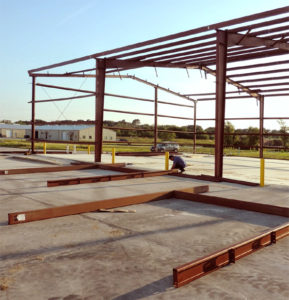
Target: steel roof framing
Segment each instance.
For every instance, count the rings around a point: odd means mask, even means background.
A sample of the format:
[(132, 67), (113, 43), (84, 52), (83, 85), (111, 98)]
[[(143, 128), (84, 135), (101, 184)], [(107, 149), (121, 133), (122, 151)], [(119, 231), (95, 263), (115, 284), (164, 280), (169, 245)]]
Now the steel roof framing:
[[(264, 101), (264, 96), (275, 97), (287, 97), (289, 93), (281, 93), (288, 90), (288, 74), (286, 77), (286, 69), (289, 65), (289, 60), (280, 58), (289, 55), (289, 6), (251, 15), (158, 38), (106, 51), (100, 52), (70, 60), (34, 69), (28, 71), (33, 80), (32, 89), (32, 132), (34, 132), (35, 114), (35, 77), (96, 77), (95, 97), (96, 101), (96, 137), (100, 139), (103, 126), (103, 105), (105, 78), (105, 74), (115, 72), (120, 73), (125, 70), (144, 67), (154, 67), (193, 69), (199, 69), (216, 77), (216, 140), (215, 163), (215, 174), (216, 178), (222, 178), (223, 154), (223, 143), (225, 115), (226, 82), (237, 88), (240, 92), (244, 92), (260, 101)], [(96, 65), (90, 68), (62, 73), (53, 72), (49, 75), (49, 70), (82, 62), (89, 60), (96, 61)], [(95, 161), (100, 161), (101, 143), (95, 142), (96, 148)], [(260, 126), (263, 126), (264, 114), (264, 105), (260, 105)], [(276, 74), (285, 72), (284, 76), (262, 77), (270, 74)], [(263, 128), (260, 128), (260, 145), (262, 145), (263, 133)], [(35, 133), (32, 133), (32, 150), (34, 150)], [(157, 106), (157, 88), (155, 85), (155, 102)], [(86, 72), (96, 71), (96, 75), (91, 75)], [(237, 96), (230, 99), (244, 98), (247, 96)], [(242, 74), (242, 70), (255, 70)], [(271, 86), (277, 86), (278, 88), (270, 90)], [(189, 98), (190, 95), (178, 95)], [(122, 110), (113, 110), (118, 113)], [(262, 157), (262, 149), (259, 156)], [(254, 82), (258, 84), (249, 85)]]

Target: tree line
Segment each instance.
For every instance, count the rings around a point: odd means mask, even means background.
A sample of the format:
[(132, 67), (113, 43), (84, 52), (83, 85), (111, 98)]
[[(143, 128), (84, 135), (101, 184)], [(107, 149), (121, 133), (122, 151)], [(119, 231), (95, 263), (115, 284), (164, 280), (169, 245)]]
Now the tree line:
[[(242, 148), (251, 147), (257, 147), (259, 144), (259, 128), (255, 127), (249, 127), (245, 129), (236, 129), (231, 122), (226, 122), (224, 130), (225, 134), (231, 134), (224, 136), (224, 145), (227, 147), (238, 147)], [(105, 120), (103, 123), (105, 127), (124, 128), (122, 129), (115, 129), (118, 137), (154, 137), (154, 125), (142, 124), (139, 119), (135, 119), (131, 122), (129, 122), (124, 119), (120, 121), (115, 121)], [(185, 139), (193, 139), (194, 125), (183, 126), (171, 125), (159, 125), (157, 130), (178, 131), (176, 132), (166, 132), (158, 131), (158, 138), (164, 140)], [(269, 136), (264, 139), (266, 146), (281, 146), (286, 148), (289, 143), (289, 135), (288, 135), (289, 128), (284, 120), (280, 120), (278, 121), (280, 128), (279, 130), (275, 130), (263, 129), (264, 133), (269, 134), (288, 134), (282, 136)], [(89, 124), (93, 125), (95, 121), (89, 120), (66, 120), (47, 122), (36, 118), (36, 125), (72, 125)], [(202, 128), (199, 124), (196, 127), (196, 138), (203, 140), (215, 140), (215, 127)], [(28, 125), (32, 122), (28, 121), (23, 121), (21, 120), (14, 123)], [(145, 129), (138, 131), (134, 129)], [(245, 134), (249, 132), (249, 136)]]

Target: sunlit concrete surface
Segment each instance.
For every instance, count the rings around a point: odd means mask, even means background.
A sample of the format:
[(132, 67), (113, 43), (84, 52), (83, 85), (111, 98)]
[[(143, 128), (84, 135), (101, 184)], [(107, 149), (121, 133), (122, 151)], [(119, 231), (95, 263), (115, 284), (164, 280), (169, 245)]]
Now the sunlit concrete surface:
[[(259, 183), (260, 181), (260, 159), (243, 157), (224, 157), (223, 177), (228, 178)], [(265, 159), (265, 184), (272, 184), (289, 185), (289, 161), (285, 160), (279, 160)], [(191, 174), (198, 175), (202, 174), (209, 175), (214, 175), (214, 156), (210, 155), (190, 154), (185, 153), (181, 155), (187, 163), (186, 174)], [(165, 168), (165, 157), (163, 156), (139, 157), (127, 156), (116, 156), (116, 162), (124, 162), (130, 164), (134, 167), (138, 168), (163, 169)], [(68, 159), (72, 159), (89, 162), (94, 162), (94, 154), (72, 154), (68, 155), (64, 154), (54, 154), (52, 155), (46, 155), (46, 157), (56, 157)], [(111, 154), (102, 154), (102, 162), (111, 162)]]
[[(281, 224), (288, 222), (288, 218), (192, 202), (173, 198), (139, 205), (128, 206), (136, 213), (106, 213), (94, 212), (16, 225), (7, 225), (7, 216), (9, 212), (46, 208), (56, 206), (177, 189), (206, 184), (210, 185), (210, 195), (289, 207), (289, 187), (283, 179), (277, 184), (268, 184), (263, 188), (224, 183), (216, 183), (166, 176), (47, 188), (46, 184), (47, 180), (110, 174), (117, 174), (111, 171), (95, 169), (89, 170), (13, 175), (0, 175), (0, 299), (64, 300), (97, 299), (269, 299), (289, 299), (289, 237), (282, 239), (275, 244), (246, 257), (234, 264), (212, 273), (178, 289), (172, 287), (172, 269), (180, 265), (256, 235)], [(68, 164), (70, 160), (93, 161), (93, 155), (77, 154), (73, 155), (45, 155), (30, 156), (20, 160), (7, 156), (0, 156), (0, 169), (48, 166), (40, 161), (47, 160), (56, 164)], [(116, 157), (117, 162), (133, 163), (132, 167), (160, 169), (164, 169), (164, 157)], [(202, 166), (213, 169), (213, 157), (194, 156), (184, 158), (191, 164), (186, 172), (194, 174), (209, 173), (202, 170)], [(243, 169), (241, 160), (226, 158), (228, 166), (236, 171), (248, 172), (244, 165), (254, 166), (250, 159), (244, 159)], [(111, 162), (111, 156), (107, 154), (103, 156), (103, 162)], [(281, 178), (288, 170), (281, 164)], [(237, 179), (250, 180), (241, 176)], [(272, 171), (277, 172), (272, 164)]]

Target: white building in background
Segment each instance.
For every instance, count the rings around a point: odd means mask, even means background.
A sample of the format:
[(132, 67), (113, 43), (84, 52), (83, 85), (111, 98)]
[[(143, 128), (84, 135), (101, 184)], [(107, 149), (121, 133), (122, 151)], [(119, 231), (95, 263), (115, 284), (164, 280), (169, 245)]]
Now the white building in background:
[[(81, 142), (86, 141), (93, 142), (95, 138), (95, 127), (92, 125), (45, 125), (41, 126), (35, 126), (35, 138), (41, 140), (49, 140), (66, 141)], [(0, 137), (13, 138), (31, 138), (31, 125), (5, 124), (0, 124)], [(112, 130), (108, 129), (103, 129), (103, 141), (116, 141), (116, 132)]]

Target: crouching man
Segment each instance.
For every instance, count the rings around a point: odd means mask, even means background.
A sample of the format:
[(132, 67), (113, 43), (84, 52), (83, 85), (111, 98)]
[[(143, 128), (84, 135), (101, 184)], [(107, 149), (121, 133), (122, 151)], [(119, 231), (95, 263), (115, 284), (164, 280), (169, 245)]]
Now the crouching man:
[(185, 170), (186, 164), (184, 160), (179, 156), (170, 155), (169, 158), (172, 162), (173, 160), (173, 164), (171, 169), (179, 169), (181, 172), (182, 174)]

